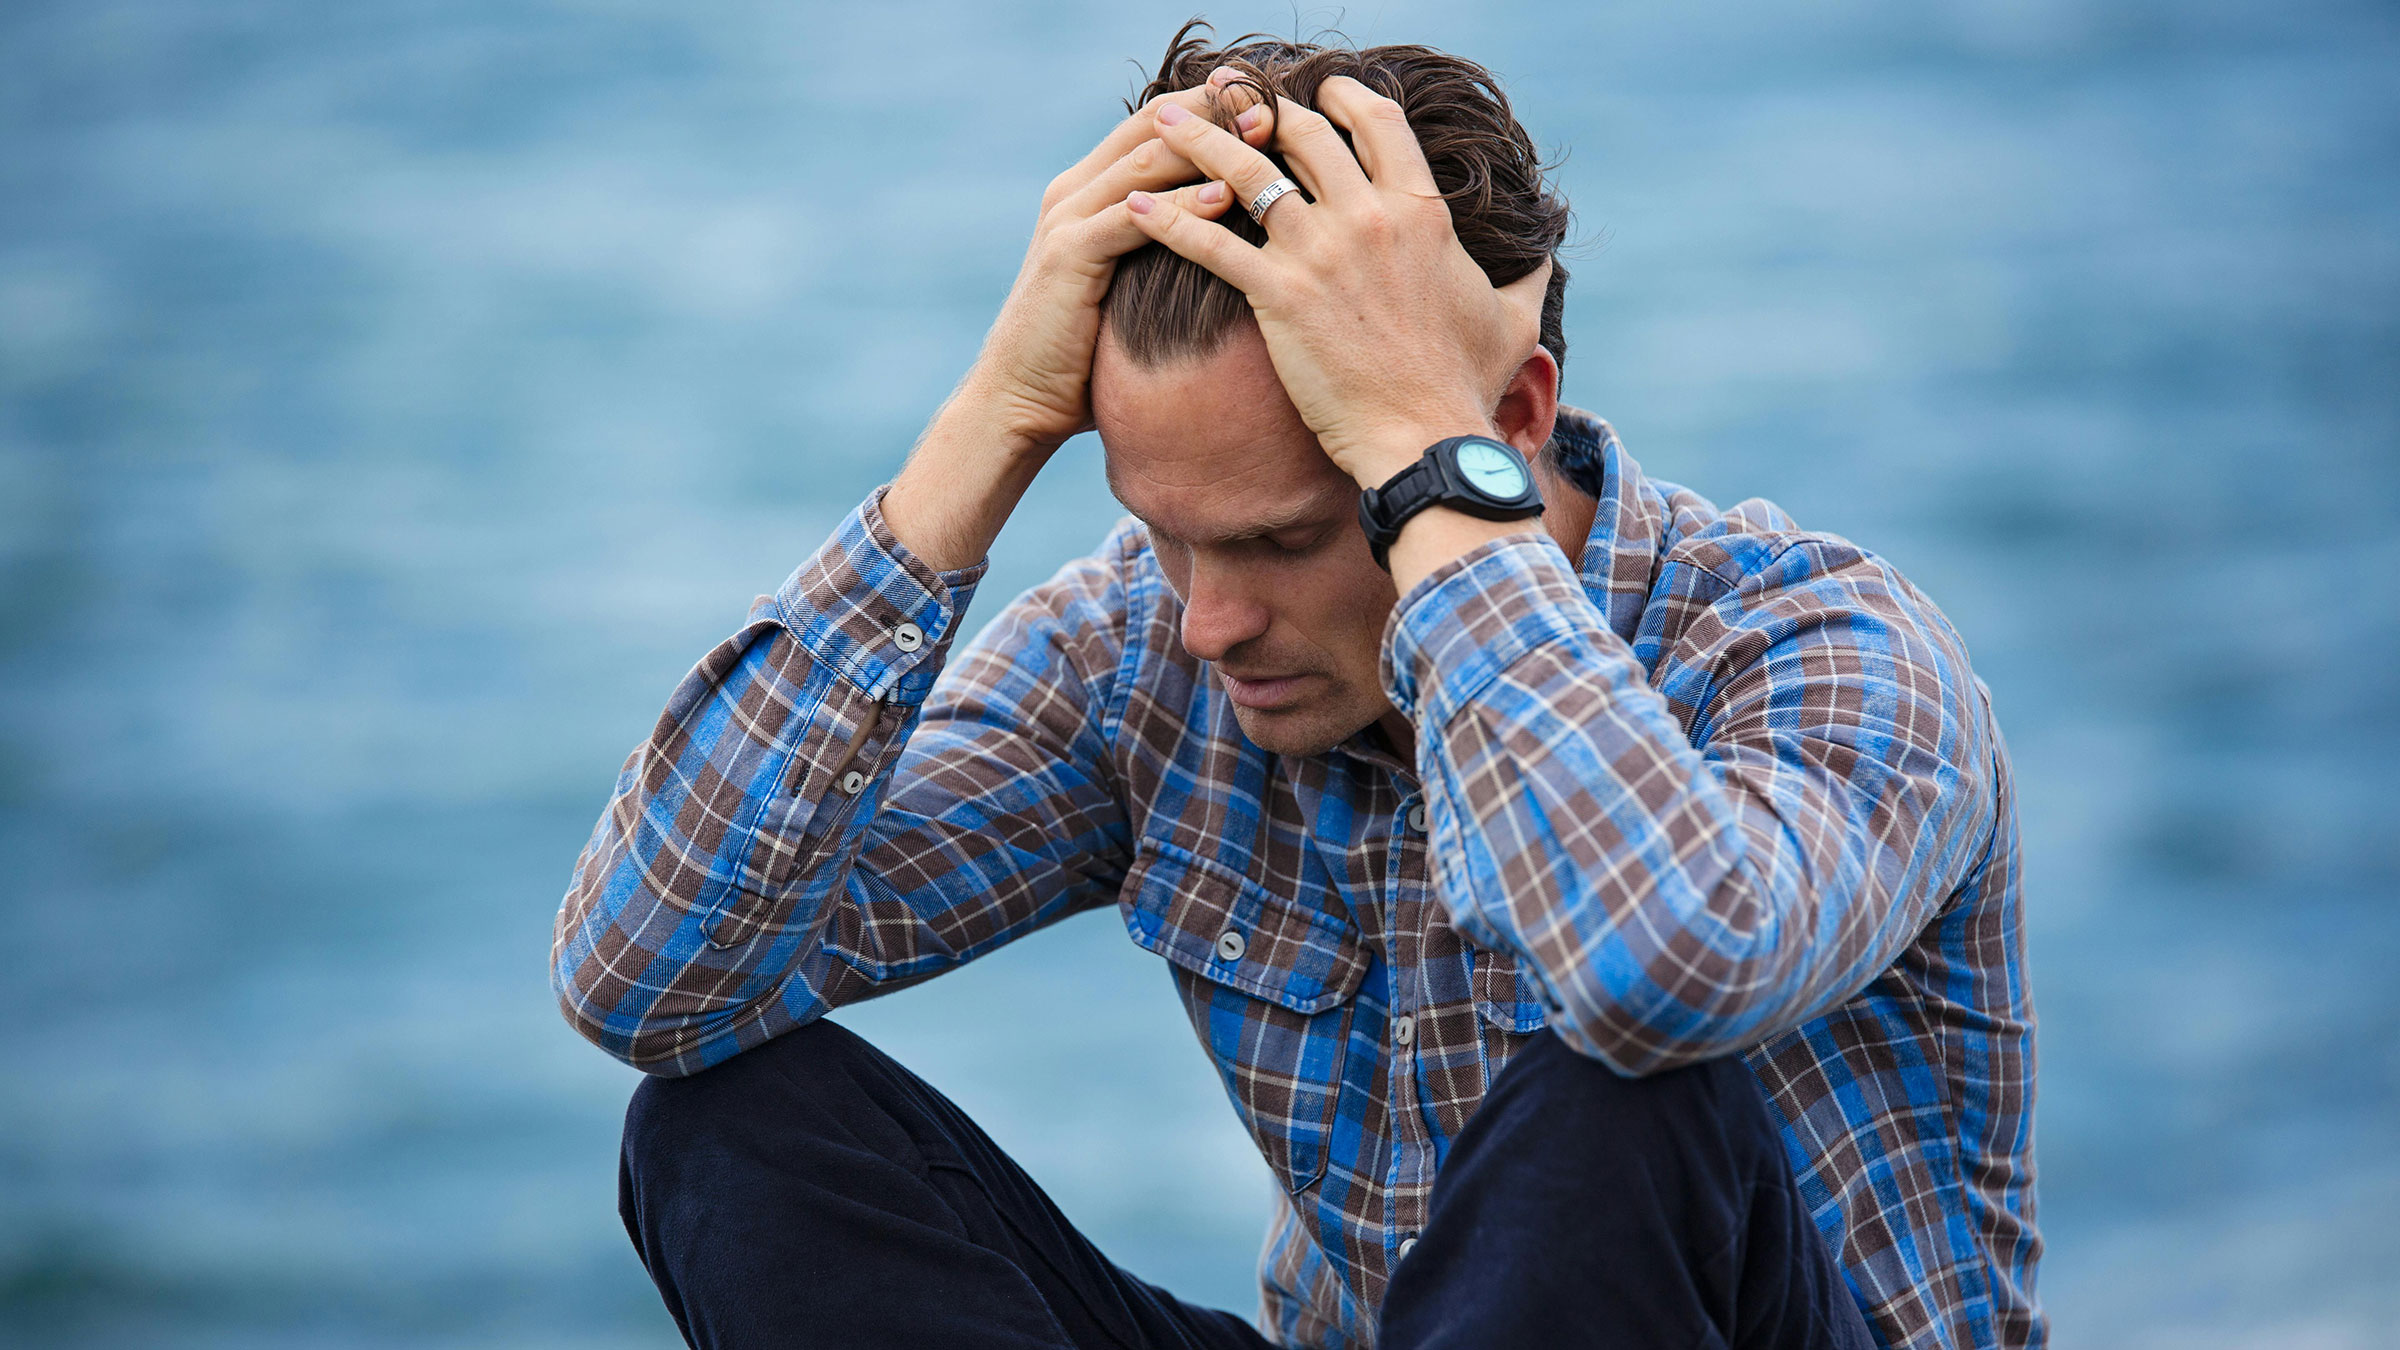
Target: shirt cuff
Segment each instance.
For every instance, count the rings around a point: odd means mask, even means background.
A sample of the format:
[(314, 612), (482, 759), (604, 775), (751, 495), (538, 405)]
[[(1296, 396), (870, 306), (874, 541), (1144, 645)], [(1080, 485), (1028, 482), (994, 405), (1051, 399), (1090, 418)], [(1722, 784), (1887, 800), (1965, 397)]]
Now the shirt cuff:
[(1604, 619), (1549, 539), (1517, 536), (1490, 541), (1437, 567), (1396, 603), (1385, 629), (1380, 675), (1393, 707), (1420, 726), (1441, 726), (1525, 655), (1543, 644), (1607, 630)]
[(884, 520), (880, 505), (887, 488), (879, 488), (844, 520), (830, 541), (810, 560), (801, 564), (753, 617), (771, 619), (790, 631), (816, 660), (829, 665), (871, 698), (905, 707), (921, 703), (932, 687), (946, 649), (988, 565), (988, 558), (957, 571), (937, 572), (898, 541)]

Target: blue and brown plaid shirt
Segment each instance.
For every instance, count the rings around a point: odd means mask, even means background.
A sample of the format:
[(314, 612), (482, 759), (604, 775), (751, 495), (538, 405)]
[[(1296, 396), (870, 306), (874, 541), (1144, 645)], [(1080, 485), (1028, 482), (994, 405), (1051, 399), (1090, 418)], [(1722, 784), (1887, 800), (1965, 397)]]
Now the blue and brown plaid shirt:
[(1273, 758), (1240, 735), (1223, 690), (1179, 642), (1179, 603), (1131, 520), (949, 655), (981, 569), (938, 574), (896, 544), (873, 498), (687, 677), (621, 775), (559, 915), (552, 976), (570, 1022), (609, 1052), (653, 1074), (692, 1073), (853, 1000), (929, 978), (1068, 914), (1114, 903), (1135, 942), (1164, 959), (1234, 1105), (1283, 1188), (1262, 1264), (1261, 1329), (1288, 1346), (1366, 1346), (1399, 1244), (1423, 1225), (1436, 1169), (1503, 1063), (1544, 1028), (1628, 1075), (1740, 1053), (1777, 1108), (1804, 1197), (1884, 1345), (1931, 1348), (2040, 1345), (2032, 1166), (2033, 1016), (2023, 971), (2018, 846), (2008, 758), (1961, 640), (1934, 605), (1878, 557), (1753, 499), (1726, 510), (1642, 473), (1603, 422), (1563, 408), (1553, 451), (1599, 507), (1578, 567), (1546, 540), (1503, 539), (1444, 566), (1400, 599), (1385, 631), (1383, 682), (1418, 737), (1412, 764), (1370, 730), (1318, 756)]

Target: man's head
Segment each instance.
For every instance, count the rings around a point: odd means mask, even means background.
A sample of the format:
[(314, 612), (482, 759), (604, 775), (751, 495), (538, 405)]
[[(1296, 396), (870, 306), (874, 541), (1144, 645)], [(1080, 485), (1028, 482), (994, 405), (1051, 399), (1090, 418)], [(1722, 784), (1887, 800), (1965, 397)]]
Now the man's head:
[[(1156, 244), (1123, 257), (1102, 307), (1102, 330), (1092, 374), (1092, 405), (1114, 492), (1149, 528), (1154, 551), (1184, 606), (1182, 635), (1187, 651), (1214, 664), (1249, 738), (1281, 754), (1320, 753), (1390, 712), (1377, 672), (1381, 632), (1395, 597), (1391, 578), (1374, 564), (1356, 519), (1357, 485), (1324, 454), (1282, 389), (1244, 297), (1227, 282)], [(1567, 227), (1567, 204), (1545, 185), (1540, 159), (1490, 74), (1472, 63), (1416, 45), (1349, 50), (1256, 38), (1215, 49), (1185, 26), (1139, 100), (1203, 85), (1219, 65), (1239, 69), (1259, 87), (1311, 108), (1323, 80), (1344, 74), (1397, 101), (1408, 115), (1465, 249), (1496, 286), (1516, 281), (1552, 261), (1538, 341), (1562, 364), (1564, 268), (1554, 264)], [(1551, 402), (1512, 387), (1494, 416), (1505, 434), (1539, 443), (1548, 436)], [(1266, 235), (1237, 207), (1223, 223), (1255, 244)], [(1546, 497), (1557, 480), (1543, 471)]]

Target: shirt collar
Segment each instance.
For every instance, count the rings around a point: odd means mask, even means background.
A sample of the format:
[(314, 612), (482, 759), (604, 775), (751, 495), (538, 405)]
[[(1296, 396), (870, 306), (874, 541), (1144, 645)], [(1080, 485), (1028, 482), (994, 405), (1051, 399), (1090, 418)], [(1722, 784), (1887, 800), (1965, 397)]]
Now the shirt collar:
[(1630, 644), (1636, 636), (1665, 551), (1670, 515), (1663, 493), (1648, 480), (1606, 421), (1582, 409), (1560, 404), (1550, 445), (1567, 479), (1597, 499), (1593, 522), (1577, 567), (1585, 591), (1601, 607), (1611, 629)]

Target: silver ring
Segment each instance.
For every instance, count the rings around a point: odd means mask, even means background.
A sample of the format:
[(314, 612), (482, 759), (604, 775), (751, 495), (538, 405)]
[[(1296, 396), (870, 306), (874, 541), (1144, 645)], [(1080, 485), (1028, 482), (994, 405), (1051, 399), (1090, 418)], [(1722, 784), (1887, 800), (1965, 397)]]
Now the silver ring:
[(1263, 226), (1265, 213), (1271, 205), (1283, 196), (1298, 190), (1298, 185), (1287, 177), (1279, 177), (1263, 189), (1248, 205), (1247, 210), (1253, 220)]

